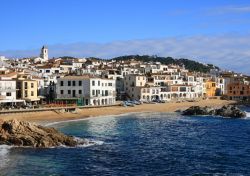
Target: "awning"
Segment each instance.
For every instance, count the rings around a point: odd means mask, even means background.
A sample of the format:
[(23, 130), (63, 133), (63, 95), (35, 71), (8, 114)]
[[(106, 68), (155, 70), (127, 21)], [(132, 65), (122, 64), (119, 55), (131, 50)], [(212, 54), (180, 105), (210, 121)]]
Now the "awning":
[(46, 99), (46, 97), (44, 96), (38, 96), (38, 98), (42, 99)]
[(0, 100), (0, 103), (12, 103), (25, 102), (25, 100)]
[(40, 101), (40, 98), (35, 98), (33, 99), (25, 99), (27, 102)]

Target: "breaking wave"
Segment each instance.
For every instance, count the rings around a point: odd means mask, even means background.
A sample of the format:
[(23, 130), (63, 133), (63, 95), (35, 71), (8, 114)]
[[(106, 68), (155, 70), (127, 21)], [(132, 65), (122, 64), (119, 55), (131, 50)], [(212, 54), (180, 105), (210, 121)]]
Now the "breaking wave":
[(94, 146), (101, 145), (105, 144), (104, 143), (104, 141), (97, 140), (91, 139), (85, 139), (77, 137), (74, 137), (74, 138), (79, 144), (75, 147), (71, 147), (63, 145), (59, 146), (65, 148), (82, 148)]
[(88, 147), (98, 145), (103, 145), (104, 143), (104, 141), (102, 141), (91, 139), (84, 139), (77, 137), (75, 137), (75, 140), (79, 143), (84, 143), (82, 144), (77, 145), (77, 147)]
[(12, 148), (12, 146), (4, 145), (0, 145), (0, 168), (1, 168), (7, 165), (9, 160), (9, 157), (8, 156), (10, 148)]

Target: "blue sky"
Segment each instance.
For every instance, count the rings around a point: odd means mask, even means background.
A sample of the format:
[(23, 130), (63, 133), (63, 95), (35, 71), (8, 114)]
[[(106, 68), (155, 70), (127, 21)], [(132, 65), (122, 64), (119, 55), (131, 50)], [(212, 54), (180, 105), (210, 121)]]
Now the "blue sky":
[[(69, 54), (81, 57), (92, 55), (93, 56), (99, 56), (107, 58), (119, 55), (128, 54), (156, 54), (165, 56), (169, 55), (175, 57), (189, 57), (204, 62), (213, 63), (228, 69), (235, 69), (235, 67), (226, 65), (227, 61), (232, 63), (232, 55), (236, 57), (239, 53), (245, 53), (238, 56), (241, 62), (250, 62), (250, 48), (246, 38), (250, 38), (250, 4), (249, 0), (211, 0), (204, 1), (196, 0), (117, 0), (45, 0), (41, 1), (31, 0), (6, 0), (1, 1), (0, 30), (0, 55), (19, 57), (31, 55), (32, 56), (39, 52), (39, 48), (44, 44), (48, 45), (50, 50), (50, 56), (59, 56), (65, 54)], [(222, 49), (211, 48), (213, 44)], [(131, 50), (125, 50), (126, 44)], [(213, 53), (215, 49), (220, 57)], [(249, 72), (246, 67), (243, 72)], [(233, 42), (234, 44), (227, 43), (227, 41)], [(224, 62), (220, 61), (223, 57)], [(134, 49), (130, 47), (134, 45)]]

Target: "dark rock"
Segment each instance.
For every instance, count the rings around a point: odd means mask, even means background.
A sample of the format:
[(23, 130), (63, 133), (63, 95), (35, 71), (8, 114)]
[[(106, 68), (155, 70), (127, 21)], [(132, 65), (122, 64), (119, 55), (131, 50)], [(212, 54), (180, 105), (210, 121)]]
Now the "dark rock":
[(182, 115), (213, 115), (225, 117), (234, 118), (241, 118), (246, 117), (246, 113), (238, 108), (239, 107), (229, 105), (227, 106), (223, 106), (222, 108), (216, 109), (209, 107), (205, 107), (193, 106), (189, 108), (184, 111), (183, 111)]
[(184, 113), (181, 114), (186, 115), (214, 115), (215, 112), (214, 109), (211, 108), (206, 106), (206, 107), (193, 106), (189, 108), (182, 112)]
[(233, 106), (224, 106), (221, 108), (216, 110), (216, 115), (225, 117), (238, 118), (246, 117), (246, 113), (238, 108), (239, 107)]
[(0, 123), (0, 144), (2, 144), (18, 146), (37, 147), (42, 148), (54, 147), (62, 145), (73, 147), (79, 144), (84, 144), (84, 139), (80, 142), (74, 139), (76, 138), (73, 137), (64, 135), (55, 129), (53, 128), (44, 127), (27, 122), (23, 121), (13, 120), (9, 120), (11, 121), (7, 121)]

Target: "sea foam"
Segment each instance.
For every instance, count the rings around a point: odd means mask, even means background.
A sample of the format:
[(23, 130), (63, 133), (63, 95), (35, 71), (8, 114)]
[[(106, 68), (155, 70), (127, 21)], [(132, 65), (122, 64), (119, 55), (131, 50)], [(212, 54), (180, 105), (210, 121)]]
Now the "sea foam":
[(60, 145), (59, 149), (60, 147), (65, 148), (82, 148), (94, 146), (99, 145), (103, 145), (104, 143), (104, 141), (97, 140), (91, 139), (85, 139), (77, 137), (74, 137), (74, 139), (79, 143), (83, 143), (81, 144), (80, 144), (75, 147), (71, 147), (63, 145)]
[(246, 118), (250, 118), (250, 112), (246, 112)]
[(105, 143), (102, 141), (91, 139), (84, 139), (77, 137), (75, 137), (75, 140), (80, 143), (84, 143), (76, 146), (79, 147), (88, 147), (96, 145), (102, 145)]
[(9, 160), (8, 156), (10, 148), (13, 148), (11, 146), (5, 145), (0, 145), (0, 168), (1, 168), (7, 165), (7, 164)]

